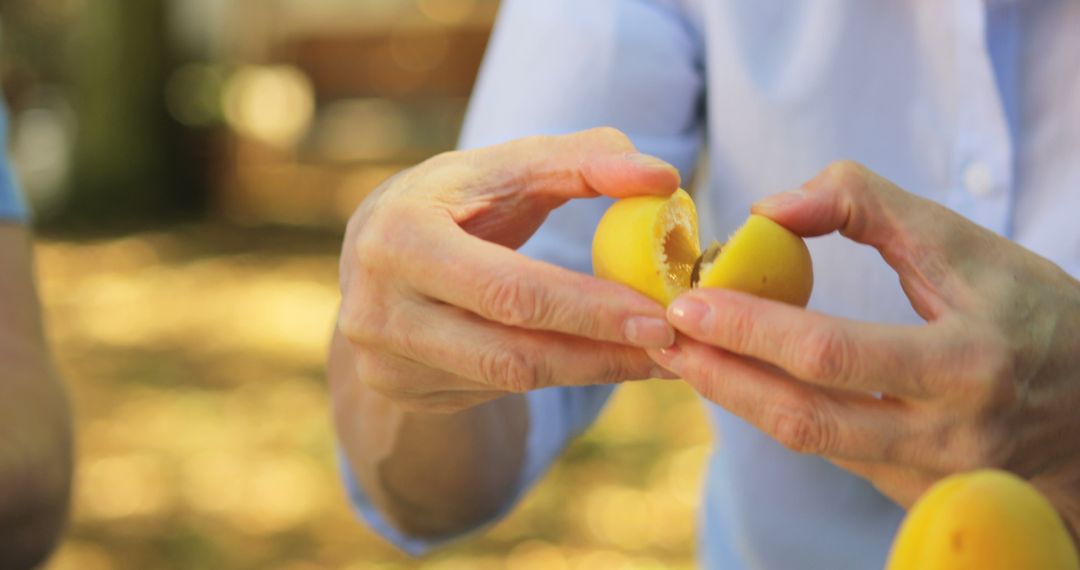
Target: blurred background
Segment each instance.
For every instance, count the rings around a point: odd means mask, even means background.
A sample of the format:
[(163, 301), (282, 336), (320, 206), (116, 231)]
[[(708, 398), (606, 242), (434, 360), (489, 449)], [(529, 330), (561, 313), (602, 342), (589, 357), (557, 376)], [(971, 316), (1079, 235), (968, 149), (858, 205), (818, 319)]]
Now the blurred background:
[(709, 436), (699, 404), (681, 383), (644, 382), (622, 387), (604, 415), (513, 513), (487, 532), (419, 560), (405, 558), (354, 520), (337, 477), (322, 359), (337, 305), (336, 263), (344, 222), (368, 192), (391, 173), (453, 146), (498, 4), (488, 0), (0, 0), (0, 78), (10, 112), (8, 150), (36, 218), (39, 280), (57, 358), (72, 390), (78, 430), (78, 471), (70, 532), (47, 568), (58, 570), (163, 569), (637, 569), (693, 567), (695, 512)]

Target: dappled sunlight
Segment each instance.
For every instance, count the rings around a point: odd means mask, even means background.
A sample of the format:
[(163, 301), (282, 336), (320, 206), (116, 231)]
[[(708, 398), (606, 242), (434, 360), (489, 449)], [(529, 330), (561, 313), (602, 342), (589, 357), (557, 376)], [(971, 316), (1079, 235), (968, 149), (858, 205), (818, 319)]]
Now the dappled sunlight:
[(45, 237), (38, 246), (40, 284), (57, 359), (72, 391), (77, 420), (79, 462), (70, 533), (49, 568), (55, 570), (185, 569), (189, 568), (398, 570), (402, 569), (465, 570), (625, 570), (693, 567), (694, 523), (710, 435), (699, 404), (682, 382), (635, 382), (620, 389), (598, 425), (584, 435), (512, 514), (484, 533), (417, 560), (410, 560), (355, 521), (339, 481), (322, 364), (338, 301), (337, 258), (340, 236), (332, 233), (194, 226), (114, 238)]

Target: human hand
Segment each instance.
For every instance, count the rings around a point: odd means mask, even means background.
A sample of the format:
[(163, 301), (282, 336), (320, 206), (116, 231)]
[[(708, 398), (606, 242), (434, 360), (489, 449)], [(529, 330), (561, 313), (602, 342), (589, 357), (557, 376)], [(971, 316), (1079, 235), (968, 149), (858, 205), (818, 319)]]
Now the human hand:
[(679, 186), (678, 170), (658, 159), (637, 153), (627, 137), (614, 129), (601, 128), (561, 137), (535, 137), (487, 148), (439, 155), (388, 180), (356, 210), (348, 225), (340, 265), (342, 301), (338, 326), (351, 345), (358, 376), (365, 385), (410, 411), (455, 412), (504, 395), (551, 386), (608, 383), (653, 376), (654, 365), (641, 348), (669, 346), (675, 337), (661, 306), (626, 287), (530, 259), (514, 251), (534, 233), (550, 211), (575, 198), (671, 193)]
[(1027, 478), (1049, 497), (1075, 531), (1080, 525), (1080, 283), (1050, 262), (939, 205), (906, 192), (857, 164), (835, 163), (800, 189), (759, 202), (753, 209), (806, 237), (838, 231), (851, 240), (873, 246), (897, 273), (907, 297), (926, 325), (896, 326), (847, 320), (726, 290), (694, 290), (673, 302), (667, 317), (681, 334), (673, 348), (648, 352), (661, 365), (684, 377), (702, 395), (754, 424), (794, 451), (818, 454), (863, 477), (900, 504), (908, 507), (931, 483), (948, 474), (985, 467), (1003, 468)]

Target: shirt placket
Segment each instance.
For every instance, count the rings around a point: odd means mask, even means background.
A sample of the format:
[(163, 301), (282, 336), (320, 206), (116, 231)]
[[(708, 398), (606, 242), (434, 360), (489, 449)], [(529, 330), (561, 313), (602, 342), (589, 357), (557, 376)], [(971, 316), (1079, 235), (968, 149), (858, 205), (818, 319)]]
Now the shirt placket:
[(982, 0), (955, 0), (953, 4), (956, 26), (954, 39), (956, 103), (956, 132), (950, 170), (951, 182), (946, 205), (979, 224), (1003, 235), (1009, 234), (1009, 212), (1014, 181), (1013, 150), (1005, 106), (996, 78), (987, 39), (988, 7)]

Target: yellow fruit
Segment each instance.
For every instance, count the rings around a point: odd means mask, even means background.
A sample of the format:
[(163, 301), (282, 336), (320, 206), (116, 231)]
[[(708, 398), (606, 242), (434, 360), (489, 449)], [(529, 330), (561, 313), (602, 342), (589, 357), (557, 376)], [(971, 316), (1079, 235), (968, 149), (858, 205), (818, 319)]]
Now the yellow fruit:
[(893, 544), (887, 570), (1077, 570), (1080, 566), (1075, 548), (1068, 532), (1052, 506), (1033, 486), (1012, 474), (995, 470), (981, 470), (947, 477), (929, 489), (909, 512)]
[(741, 228), (736, 231), (722, 247), (715, 243), (703, 254), (696, 286), (733, 289), (799, 306), (805, 306), (809, 299), (813, 284), (812, 264), (808, 249), (801, 238), (770, 219), (759, 215), (751, 215)]
[(754, 214), (722, 246), (715, 241), (702, 255), (699, 244), (696, 209), (689, 195), (680, 189), (669, 197), (646, 196), (621, 199), (611, 206), (600, 221), (593, 240), (593, 268), (596, 276), (625, 284), (666, 305), (693, 286), (729, 288), (804, 307), (808, 301), (813, 285), (812, 265), (808, 249), (801, 238), (768, 218)]
[(695, 206), (688, 193), (680, 189), (669, 197), (645, 196), (622, 199), (614, 203), (603, 216), (594, 235), (592, 251), (594, 274), (601, 278), (620, 282), (666, 305), (689, 287), (691, 272), (700, 253)]

